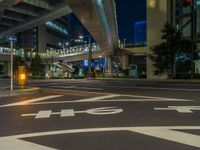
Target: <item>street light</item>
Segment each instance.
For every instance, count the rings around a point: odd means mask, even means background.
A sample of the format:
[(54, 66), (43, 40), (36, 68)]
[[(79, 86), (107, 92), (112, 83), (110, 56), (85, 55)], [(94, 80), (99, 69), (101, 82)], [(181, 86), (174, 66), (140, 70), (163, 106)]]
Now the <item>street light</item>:
[(92, 62), (92, 55), (91, 42), (91, 36), (89, 35), (87, 36), (79, 36), (80, 39), (87, 38), (88, 38), (88, 77), (91, 78), (92, 76), (92, 70), (91, 68), (92, 64), (91, 66)]

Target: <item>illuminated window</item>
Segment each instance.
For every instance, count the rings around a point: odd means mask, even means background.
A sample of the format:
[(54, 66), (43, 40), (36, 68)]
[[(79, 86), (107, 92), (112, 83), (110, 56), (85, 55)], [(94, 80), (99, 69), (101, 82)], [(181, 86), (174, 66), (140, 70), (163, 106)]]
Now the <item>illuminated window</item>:
[(68, 31), (64, 28), (56, 24), (51, 21), (47, 21), (49, 22), (46, 22), (46, 25), (58, 31), (67, 35), (68, 35)]

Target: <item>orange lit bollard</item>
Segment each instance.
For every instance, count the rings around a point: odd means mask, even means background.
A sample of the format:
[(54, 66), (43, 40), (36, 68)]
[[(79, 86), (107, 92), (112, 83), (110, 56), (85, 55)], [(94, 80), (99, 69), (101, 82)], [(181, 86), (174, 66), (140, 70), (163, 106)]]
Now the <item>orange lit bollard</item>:
[(25, 66), (19, 66), (18, 69), (18, 82), (22, 89), (23, 87), (24, 89), (24, 85), (26, 84), (26, 77)]

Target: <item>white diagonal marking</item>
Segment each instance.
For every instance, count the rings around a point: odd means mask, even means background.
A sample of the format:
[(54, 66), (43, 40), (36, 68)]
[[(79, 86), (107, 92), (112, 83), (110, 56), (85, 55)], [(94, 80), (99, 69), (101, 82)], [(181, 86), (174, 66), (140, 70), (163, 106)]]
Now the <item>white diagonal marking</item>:
[(31, 103), (45, 100), (50, 99), (57, 98), (62, 96), (64, 95), (50, 95), (52, 96), (48, 96), (36, 98), (24, 101), (20, 102), (12, 103), (4, 105), (1, 105), (0, 107), (9, 107), (14, 106), (27, 105)]
[(0, 140), (0, 149), (5, 150), (57, 150), (49, 147), (48, 147), (37, 144), (36, 144), (22, 140), (18, 139), (9, 139), (5, 140)]
[(135, 128), (131, 131), (135, 132), (150, 136), (151, 136), (162, 139), (179, 143), (196, 147), (200, 147), (200, 136), (198, 135), (191, 134), (183, 132), (171, 130), (172, 129), (152, 128), (147, 128), (149, 127), (145, 128), (146, 127), (142, 128)]
[(87, 101), (85, 102), (96, 101), (101, 100), (109, 98), (117, 97), (121, 95), (115, 94), (109, 94), (111, 95), (97, 96), (99, 97), (88, 98), (75, 101), (78, 102), (82, 102)]
[[(0, 137), (0, 145), (4, 145), (3, 149), (7, 149), (11, 145), (13, 146), (9, 149), (16, 149), (15, 147), (20, 147), (20, 144), (24, 145), (24, 143), (21, 143), (12, 145), (13, 141), (17, 139), (34, 137), (47, 136), (60, 135), (64, 134), (77, 133), (85, 133), (100, 132), (119, 131), (130, 131), (150, 136), (162, 139), (187, 145), (200, 148), (200, 136), (179, 131), (173, 131), (176, 130), (200, 130), (200, 126), (153, 126), (151, 127), (146, 126), (142, 127), (120, 127), (100, 128), (91, 128), (81, 129), (63, 130), (44, 132), (32, 133), (26, 134), (16, 135), (4, 137)], [(29, 148), (29, 144), (28, 147), (24, 147), (24, 149), (17, 149), (18, 150), (25, 150)]]

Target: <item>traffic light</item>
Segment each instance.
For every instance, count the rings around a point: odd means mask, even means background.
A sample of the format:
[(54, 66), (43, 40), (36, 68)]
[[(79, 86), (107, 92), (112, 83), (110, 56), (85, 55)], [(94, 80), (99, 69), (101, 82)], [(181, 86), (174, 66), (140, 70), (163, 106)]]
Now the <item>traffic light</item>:
[(188, 7), (191, 3), (191, 0), (183, 0), (183, 5), (184, 7)]

